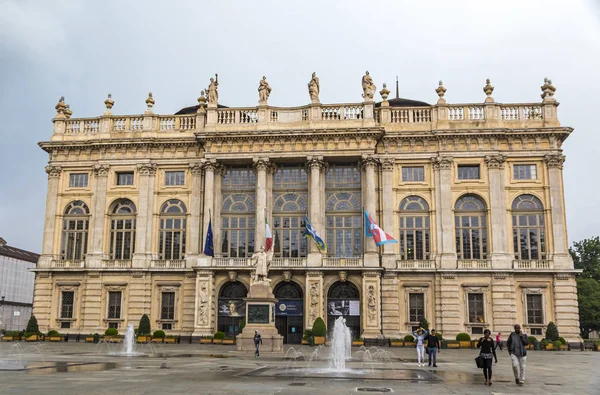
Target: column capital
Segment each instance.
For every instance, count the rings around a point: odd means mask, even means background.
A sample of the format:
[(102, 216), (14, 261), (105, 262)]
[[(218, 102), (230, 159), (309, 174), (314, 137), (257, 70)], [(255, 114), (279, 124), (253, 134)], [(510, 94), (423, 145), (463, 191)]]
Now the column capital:
[(560, 154), (547, 154), (549, 155), (545, 155), (544, 159), (547, 164), (548, 168), (557, 168), (562, 169), (565, 161), (565, 156)]
[(363, 155), (360, 162), (359, 161), (359, 166), (363, 172), (364, 171), (370, 167), (372, 168), (377, 167), (380, 162), (380, 161), (377, 155)]
[(381, 159), (382, 169), (384, 172), (389, 172), (393, 171), (395, 160), (390, 158)]
[(196, 163), (189, 163), (189, 167), (192, 175), (201, 175), (203, 167), (202, 163), (198, 162), (194, 162)]
[(253, 167), (255, 172), (262, 171), (269, 171), (269, 168), (272, 167), (272, 163), (270, 161), (268, 157), (256, 157), (254, 158), (253, 159)]
[(215, 159), (202, 159), (200, 163), (201, 169), (205, 171), (210, 171), (214, 172), (217, 171), (220, 165), (219, 164)]
[(505, 165), (506, 160), (506, 156), (501, 154), (496, 154), (498, 155), (486, 155), (484, 159), (485, 162), (488, 168), (493, 169), (503, 169)]
[(156, 163), (139, 163), (141, 164), (137, 164), (137, 168), (140, 175), (145, 176), (154, 176), (156, 173), (157, 167)]
[(48, 177), (49, 179), (54, 178), (59, 178), (62, 171), (62, 168), (59, 166), (49, 165), (45, 167), (45, 170), (48, 175)]
[(96, 177), (107, 177), (110, 169), (110, 165), (104, 164), (95, 164), (92, 168), (93, 172)]
[(451, 156), (445, 156), (441, 155), (436, 157), (432, 157), (431, 159), (434, 169), (439, 170), (449, 170), (452, 168), (453, 162), (453, 157)]
[(312, 278), (319, 278), (323, 277), (324, 273), (321, 271), (307, 271), (306, 274), (307, 277)]
[(329, 165), (324, 161), (323, 156), (307, 156), (306, 162), (306, 166), (307, 172), (311, 172), (311, 169), (315, 168), (319, 169), (322, 173), (326, 173), (329, 169)]

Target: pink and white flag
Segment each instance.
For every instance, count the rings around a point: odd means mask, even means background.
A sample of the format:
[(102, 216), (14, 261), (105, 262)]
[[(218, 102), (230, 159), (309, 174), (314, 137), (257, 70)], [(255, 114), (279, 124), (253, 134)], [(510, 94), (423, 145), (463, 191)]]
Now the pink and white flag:
[(365, 210), (364, 212), (365, 218), (365, 235), (368, 237), (373, 237), (374, 241), (377, 246), (390, 243), (399, 243), (391, 235), (382, 230)]

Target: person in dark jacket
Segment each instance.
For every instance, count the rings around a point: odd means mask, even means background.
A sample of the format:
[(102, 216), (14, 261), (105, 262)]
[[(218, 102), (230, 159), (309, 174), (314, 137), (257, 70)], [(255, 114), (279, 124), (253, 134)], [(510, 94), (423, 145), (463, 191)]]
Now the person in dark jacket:
[(262, 339), (261, 336), (257, 330), (256, 329), (255, 334), (253, 340), (254, 340), (255, 348), (255, 357), (259, 357), (260, 356), (259, 351), (259, 347), (262, 343)]
[(513, 371), (515, 378), (515, 383), (521, 386), (524, 384), (526, 363), (526, 354), (527, 356), (526, 346), (529, 345), (528, 336), (524, 333), (522, 333), (520, 325), (516, 324), (514, 327), (514, 331), (509, 336), (506, 343), (511, 360)]
[(437, 367), (436, 360), (437, 354), (441, 348), (439, 339), (436, 335), (435, 329), (432, 329), (430, 333), (427, 338), (427, 346), (428, 362), (428, 366), (431, 367), (433, 361), (433, 367)]
[(494, 340), (490, 337), (491, 333), (489, 329), (484, 330), (484, 337), (479, 339), (477, 346), (477, 348), (480, 348), (480, 355), (483, 361), (483, 371), (485, 379), (485, 385), (492, 386), (492, 356), (496, 364), (497, 362), (497, 358), (495, 350)]

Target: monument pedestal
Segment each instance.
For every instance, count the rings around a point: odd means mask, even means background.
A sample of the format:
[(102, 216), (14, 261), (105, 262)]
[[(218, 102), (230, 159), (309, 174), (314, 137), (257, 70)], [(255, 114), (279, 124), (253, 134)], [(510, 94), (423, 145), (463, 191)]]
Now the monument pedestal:
[(277, 300), (272, 293), (269, 282), (254, 282), (250, 287), (246, 302), (246, 324), (243, 330), (236, 338), (236, 351), (255, 352), (254, 337), (256, 331), (258, 331), (262, 339), (261, 352), (283, 352), (283, 336), (279, 335), (275, 323), (275, 305)]

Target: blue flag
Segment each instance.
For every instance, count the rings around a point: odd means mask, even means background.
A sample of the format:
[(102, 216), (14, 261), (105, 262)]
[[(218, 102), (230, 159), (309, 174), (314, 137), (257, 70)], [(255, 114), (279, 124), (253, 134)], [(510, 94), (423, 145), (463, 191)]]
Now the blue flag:
[(305, 224), (306, 228), (305, 233), (304, 231), (305, 236), (313, 238), (320, 252), (324, 253), (328, 252), (325, 244), (321, 237), (320, 237), (316, 231), (311, 225), (307, 216), (305, 219)]
[(205, 255), (209, 256), (214, 257), (213, 233), (212, 230), (212, 219), (209, 219), (209, 223), (205, 241), (204, 252)]

